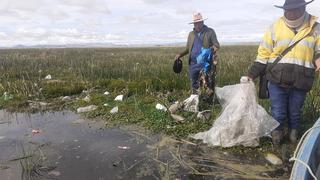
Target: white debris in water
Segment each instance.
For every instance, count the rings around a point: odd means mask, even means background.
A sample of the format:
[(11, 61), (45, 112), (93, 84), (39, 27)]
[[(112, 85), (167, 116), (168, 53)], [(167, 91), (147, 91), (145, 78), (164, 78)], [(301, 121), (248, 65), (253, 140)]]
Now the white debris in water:
[(104, 95), (110, 95), (110, 92), (106, 91), (105, 93), (104, 91)]
[(4, 139), (6, 137), (4, 136), (0, 136), (0, 140)]
[(118, 101), (123, 101), (123, 99), (124, 95), (119, 95), (113, 100)]
[(89, 112), (97, 109), (98, 107), (94, 105), (89, 105), (91, 106), (81, 107), (77, 109), (77, 113), (80, 113)]
[(158, 103), (156, 106), (156, 109), (164, 111), (167, 111), (167, 108), (163, 105)]
[(265, 157), (267, 161), (268, 160), (271, 164), (276, 165), (282, 165), (283, 164), (282, 160), (275, 155), (271, 153), (267, 153)]
[(49, 174), (47, 175), (51, 175), (56, 176), (56, 177), (61, 175), (62, 174), (58, 171), (51, 171), (47, 173)]
[(89, 95), (87, 95), (83, 100), (86, 102), (90, 102), (91, 99)]
[(51, 80), (52, 78), (52, 76), (50, 74), (46, 76), (45, 79), (46, 80)]
[(110, 112), (112, 114), (118, 113), (119, 109), (118, 106), (114, 107)]

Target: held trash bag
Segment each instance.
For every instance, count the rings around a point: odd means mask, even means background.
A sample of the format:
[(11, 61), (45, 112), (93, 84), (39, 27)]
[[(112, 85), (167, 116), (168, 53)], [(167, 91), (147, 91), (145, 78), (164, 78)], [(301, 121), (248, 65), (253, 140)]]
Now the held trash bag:
[(182, 69), (183, 64), (181, 59), (179, 58), (175, 60), (173, 66), (173, 70), (175, 73), (179, 73), (183, 70)]
[(221, 114), (215, 120), (211, 129), (205, 132), (201, 132), (194, 135), (193, 138), (203, 140), (203, 142), (215, 146), (229, 147), (241, 145), (249, 147), (255, 147), (259, 145), (259, 138), (263, 136), (269, 136), (272, 131), (280, 124), (268, 114), (263, 107), (260, 106), (257, 102), (255, 87), (253, 81), (248, 81), (250, 82), (227, 86), (220, 88), (216, 88), (216, 94), (219, 101), (223, 108)]
[(259, 92), (258, 97), (261, 99), (268, 99), (269, 97), (268, 84), (268, 80), (266, 79), (266, 75), (264, 74), (265, 75), (260, 75), (259, 78)]

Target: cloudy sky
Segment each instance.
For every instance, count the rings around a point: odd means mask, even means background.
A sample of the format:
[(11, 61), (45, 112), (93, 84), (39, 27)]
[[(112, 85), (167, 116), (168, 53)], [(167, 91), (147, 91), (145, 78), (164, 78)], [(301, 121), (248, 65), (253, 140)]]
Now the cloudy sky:
[[(272, 22), (283, 14), (282, 10), (274, 7), (275, 4), (282, 5), (285, 0), (202, 0), (198, 1), (194, 0), (23, 0), (0, 0), (0, 47), (9, 47), (17, 45), (57, 45), (72, 44), (95, 43), (110, 43), (130, 45), (133, 44), (160, 44), (185, 42), (187, 37), (188, 32), (192, 29), (192, 25), (188, 24), (192, 19), (192, 12), (199, 11), (208, 19), (205, 23), (216, 30), (218, 38), (221, 42), (246, 42), (259, 41), (264, 31)], [(316, 0), (308, 6), (308, 11), (315, 15), (320, 16), (320, 0)]]

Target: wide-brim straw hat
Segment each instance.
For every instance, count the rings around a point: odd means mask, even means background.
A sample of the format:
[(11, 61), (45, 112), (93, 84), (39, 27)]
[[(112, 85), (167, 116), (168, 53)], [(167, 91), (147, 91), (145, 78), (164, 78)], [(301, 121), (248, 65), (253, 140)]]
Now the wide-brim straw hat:
[(285, 10), (289, 10), (299, 8), (305, 6), (310, 3), (314, 1), (315, 0), (308, 1), (310, 2), (306, 2), (305, 0), (286, 0), (283, 6), (274, 5), (276, 6), (275, 7), (284, 9)]
[(196, 13), (193, 13), (193, 22), (188, 23), (191, 24), (192, 24), (203, 21), (209, 19), (207, 18), (203, 18), (202, 14), (198, 12), (194, 12)]

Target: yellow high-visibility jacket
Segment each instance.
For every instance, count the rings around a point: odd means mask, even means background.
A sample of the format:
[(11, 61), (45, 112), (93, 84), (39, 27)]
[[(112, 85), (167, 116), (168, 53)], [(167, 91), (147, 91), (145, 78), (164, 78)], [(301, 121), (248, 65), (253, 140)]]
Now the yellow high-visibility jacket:
[[(272, 24), (264, 35), (259, 47), (257, 58), (254, 64), (251, 68), (249, 74), (253, 79), (265, 72), (269, 81), (287, 87), (294, 87), (298, 89), (309, 91), (312, 87), (315, 74), (315, 66), (314, 61), (320, 57), (320, 26), (317, 22), (317, 17), (310, 15), (309, 21), (305, 22), (298, 32), (295, 32), (285, 24), (284, 17), (282, 17)], [(272, 64), (277, 57), (288, 47), (295, 42), (301, 39), (304, 38), (300, 42), (293, 47), (291, 51), (286, 54), (270, 71), (266, 70), (268, 65)]]

